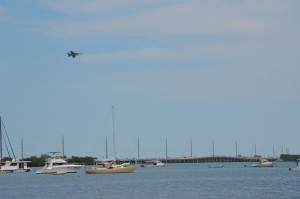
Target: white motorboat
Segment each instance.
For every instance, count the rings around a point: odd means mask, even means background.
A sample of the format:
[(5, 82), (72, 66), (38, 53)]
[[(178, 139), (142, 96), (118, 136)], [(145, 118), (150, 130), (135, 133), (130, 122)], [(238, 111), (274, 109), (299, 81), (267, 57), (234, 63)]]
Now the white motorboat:
[[(59, 174), (72, 173), (76, 173), (82, 166), (78, 164), (70, 164), (60, 156), (55, 156), (47, 158), (46, 162), (43, 168), (36, 171), (37, 174)], [(60, 152), (49, 152), (53, 154), (53, 155), (56, 154)]]
[(142, 164), (139, 166), (144, 167), (165, 167), (165, 163), (162, 162), (158, 160), (154, 160), (150, 161), (146, 161), (145, 164)]
[(300, 171), (300, 159), (297, 159), (296, 162), (296, 167), (292, 168), (289, 168), (290, 171)]
[(261, 159), (259, 164), (254, 164), (250, 166), (254, 167), (273, 167), (273, 163), (268, 161), (267, 159)]
[(4, 165), (1, 165), (0, 170), (4, 172), (30, 172), (30, 167), (28, 167), (27, 163), (31, 162), (29, 161), (24, 161), (13, 159), (10, 161), (6, 161), (5, 160)]
[(225, 166), (222, 164), (213, 164), (208, 166), (210, 167), (208, 168), (223, 168)]

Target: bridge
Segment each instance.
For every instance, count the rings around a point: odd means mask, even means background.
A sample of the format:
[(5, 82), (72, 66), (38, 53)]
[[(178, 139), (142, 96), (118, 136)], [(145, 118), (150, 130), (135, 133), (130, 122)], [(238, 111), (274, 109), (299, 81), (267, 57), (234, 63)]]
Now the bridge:
[[(225, 162), (259, 162), (262, 158), (259, 157), (240, 157), (220, 156), (195, 156), (191, 157), (187, 157), (161, 158), (139, 158), (135, 159), (135, 158), (118, 159), (116, 163), (126, 163), (124, 162), (136, 163), (141, 164), (147, 162), (145, 161), (157, 160), (161, 161), (161, 162), (169, 164), (178, 163), (206, 163)], [(267, 160), (272, 162), (281, 160), (278, 158), (264, 158), (262, 159), (267, 159)]]

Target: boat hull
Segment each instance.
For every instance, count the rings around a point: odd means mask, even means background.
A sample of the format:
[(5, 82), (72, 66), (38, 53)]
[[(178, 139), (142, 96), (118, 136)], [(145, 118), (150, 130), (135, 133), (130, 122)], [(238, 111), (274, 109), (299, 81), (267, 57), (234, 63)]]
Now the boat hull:
[(254, 167), (273, 167), (273, 164), (267, 164), (263, 165), (259, 164), (253, 164), (249, 166)]
[(296, 166), (298, 167), (290, 168), (288, 169), (291, 171), (300, 171), (300, 166)]
[(131, 166), (129, 167), (118, 167), (104, 168), (100, 168), (94, 167), (86, 170), (86, 173), (89, 174), (105, 174), (122, 173), (132, 173), (138, 168), (135, 166)]
[(41, 169), (35, 172), (38, 174), (54, 174), (71, 173), (75, 173), (82, 167), (79, 165), (66, 165), (62, 166), (59, 166), (45, 169)]
[(0, 170), (0, 174), (12, 173), (10, 171), (6, 171)]
[(225, 166), (222, 164), (218, 165), (209, 165), (209, 168), (223, 168)]

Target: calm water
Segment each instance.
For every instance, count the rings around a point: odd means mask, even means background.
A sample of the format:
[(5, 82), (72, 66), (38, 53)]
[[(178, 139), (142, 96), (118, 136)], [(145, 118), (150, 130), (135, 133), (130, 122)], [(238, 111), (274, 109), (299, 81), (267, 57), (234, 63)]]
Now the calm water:
[(28, 173), (20, 173), (4, 174), (0, 175), (0, 199), (21, 198), (29, 199), (40, 198), (50, 199), (73, 198), (99, 198), (103, 199), (126, 198), (227, 198), (300, 198), (300, 172), (292, 171), (288, 171), (288, 167), (294, 167), (296, 163), (278, 163), (274, 168), (256, 168), (244, 167), (244, 163), (225, 163), (224, 168), (208, 168), (208, 164), (170, 164), (163, 168), (140, 168), (131, 174), (88, 175), (84, 173), (84, 168), (81, 169), (79, 173), (62, 175), (38, 175), (34, 172)]

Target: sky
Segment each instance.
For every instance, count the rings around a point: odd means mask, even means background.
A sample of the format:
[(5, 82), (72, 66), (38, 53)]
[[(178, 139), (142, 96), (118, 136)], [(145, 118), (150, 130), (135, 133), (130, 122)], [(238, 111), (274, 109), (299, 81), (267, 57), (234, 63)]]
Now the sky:
[[(300, 39), (300, 1), (294, 0), (124, 0), (105, 1), (101, 0), (33, 0), (21, 1), (1, 0), (0, 6), (0, 114), (17, 158), (21, 157), (21, 140), (23, 139), (23, 152), (25, 157), (44, 154), (50, 151), (62, 151), (62, 137), (64, 137), (65, 156), (90, 156), (104, 158), (107, 138), (109, 157), (113, 157), (112, 106), (115, 105), (115, 130), (116, 156), (122, 158), (138, 157), (138, 140), (140, 157), (166, 157), (166, 143), (169, 157), (191, 156), (191, 142), (193, 156), (209, 156), (213, 154), (212, 143), (214, 143), (214, 155), (236, 156), (236, 142), (238, 154), (244, 156), (254, 156), (256, 147), (256, 154), (267, 157), (283, 153), (300, 154), (300, 77), (299, 55)], [(73, 59), (66, 55), (71, 50), (84, 54)], [(7, 156), (6, 149), (2, 155)]]

